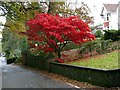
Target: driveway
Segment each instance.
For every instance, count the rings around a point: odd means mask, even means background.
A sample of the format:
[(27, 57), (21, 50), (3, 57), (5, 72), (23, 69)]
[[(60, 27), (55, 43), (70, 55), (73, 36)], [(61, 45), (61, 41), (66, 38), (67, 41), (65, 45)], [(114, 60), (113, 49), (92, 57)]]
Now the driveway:
[(2, 68), (2, 88), (73, 88), (73, 87), (66, 84), (67, 83), (57, 81), (50, 78), (42, 74), (32, 70), (29, 70), (23, 67), (14, 65), (3, 65)]

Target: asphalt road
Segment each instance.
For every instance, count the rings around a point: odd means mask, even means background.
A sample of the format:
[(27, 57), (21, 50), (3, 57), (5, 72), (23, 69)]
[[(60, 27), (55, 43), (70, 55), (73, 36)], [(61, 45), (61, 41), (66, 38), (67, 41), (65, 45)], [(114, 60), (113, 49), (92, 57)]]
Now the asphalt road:
[(2, 88), (73, 88), (73, 87), (66, 84), (67, 83), (57, 81), (50, 78), (42, 74), (38, 73), (35, 71), (29, 70), (19, 66), (11, 65), (4, 65), (2, 68)]
[(2, 88), (72, 88), (74, 87), (70, 86), (63, 82), (61, 82), (54, 80), (39, 72), (31, 70), (29, 70), (23, 67), (14, 65), (6, 65), (5, 58), (1, 57), (0, 58), (0, 79), (2, 82)]

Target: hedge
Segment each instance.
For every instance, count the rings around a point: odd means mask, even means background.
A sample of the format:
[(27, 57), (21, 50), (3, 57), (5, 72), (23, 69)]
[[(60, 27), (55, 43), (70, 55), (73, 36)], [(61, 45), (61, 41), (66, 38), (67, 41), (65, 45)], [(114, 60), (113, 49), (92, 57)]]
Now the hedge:
[(27, 66), (30, 66), (36, 68), (38, 68), (44, 70), (48, 70), (49, 68), (49, 64), (50, 60), (53, 60), (50, 58), (54, 57), (50, 54), (47, 54), (43, 55), (43, 54), (39, 56), (35, 56), (34, 54), (29, 53), (25, 55), (25, 63), (23, 63)]

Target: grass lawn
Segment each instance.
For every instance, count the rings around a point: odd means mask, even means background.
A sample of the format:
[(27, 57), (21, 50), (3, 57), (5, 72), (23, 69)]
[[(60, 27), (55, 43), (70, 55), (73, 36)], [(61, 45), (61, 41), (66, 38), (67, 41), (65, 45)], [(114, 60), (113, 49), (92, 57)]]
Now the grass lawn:
[(120, 68), (119, 65), (120, 63), (118, 63), (118, 51), (113, 51), (113, 52), (101, 55), (93, 56), (88, 58), (80, 59), (75, 61), (69, 62), (66, 64), (70, 64), (78, 66), (84, 66), (93, 68), (108, 69), (113, 69)]

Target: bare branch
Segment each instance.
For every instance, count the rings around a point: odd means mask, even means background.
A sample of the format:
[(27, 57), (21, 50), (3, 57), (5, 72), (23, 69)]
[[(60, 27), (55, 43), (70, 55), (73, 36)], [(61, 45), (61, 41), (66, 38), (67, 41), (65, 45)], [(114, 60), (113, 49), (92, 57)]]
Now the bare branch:
[(0, 16), (6, 16), (8, 14), (6, 13), (2, 14)]
[(0, 26), (9, 27), (11, 27), (5, 24), (0, 24)]
[(47, 5), (48, 6), (50, 6), (46, 3), (48, 2), (41, 2), (39, 3), (43, 3)]

